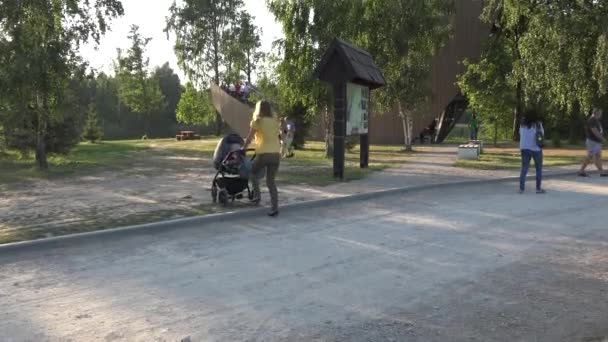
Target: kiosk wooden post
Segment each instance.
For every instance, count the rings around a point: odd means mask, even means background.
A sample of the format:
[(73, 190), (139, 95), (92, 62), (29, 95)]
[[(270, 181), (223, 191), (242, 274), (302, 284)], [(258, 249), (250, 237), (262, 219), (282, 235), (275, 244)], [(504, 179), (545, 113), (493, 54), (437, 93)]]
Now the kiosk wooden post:
[[(381, 72), (375, 64), (370, 54), (342, 40), (336, 38), (330, 45), (321, 61), (315, 70), (316, 77), (325, 82), (332, 84), (334, 99), (334, 148), (333, 171), (334, 177), (344, 179), (345, 157), (345, 142), (347, 135), (360, 135), (360, 168), (366, 168), (369, 164), (369, 146), (370, 142), (369, 129), (371, 114), (371, 109), (369, 104), (370, 90), (378, 88), (386, 84)], [(355, 98), (360, 99), (357, 104)], [(353, 94), (358, 94), (356, 98)]]

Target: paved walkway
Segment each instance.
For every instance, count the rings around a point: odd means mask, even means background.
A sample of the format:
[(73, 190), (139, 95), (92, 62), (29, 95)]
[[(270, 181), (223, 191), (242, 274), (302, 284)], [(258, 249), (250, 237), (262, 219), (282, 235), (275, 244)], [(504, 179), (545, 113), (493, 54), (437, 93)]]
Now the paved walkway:
[(390, 341), (430, 342), (443, 341), (540, 341), (603, 341), (608, 335), (608, 228), (608, 181), (603, 178), (573, 179), (549, 180), (547, 195), (514, 194), (515, 183), (449, 188), (443, 191), (422, 191), (401, 196), (386, 196), (363, 202), (337, 203), (330, 207), (285, 212), (279, 219), (260, 217), (147, 234), (103, 237), (47, 248), (0, 254), (0, 336), (3, 341), (176, 341)]
[[(284, 202), (291, 203), (303, 200), (310, 200), (342, 196), (371, 191), (407, 187), (458, 182), (473, 180), (495, 179), (500, 178), (518, 176), (519, 170), (482, 170), (458, 168), (453, 166), (457, 160), (457, 148), (452, 146), (444, 146), (422, 147), (418, 146), (408, 162), (383, 171), (374, 173), (363, 179), (349, 182), (336, 184), (325, 187), (291, 186), (283, 186), (279, 189), (283, 195)], [(578, 166), (576, 165), (561, 167), (556, 167), (544, 170), (546, 174), (567, 171), (573, 171), (573, 176)], [(535, 175), (532, 167), (529, 175)]]

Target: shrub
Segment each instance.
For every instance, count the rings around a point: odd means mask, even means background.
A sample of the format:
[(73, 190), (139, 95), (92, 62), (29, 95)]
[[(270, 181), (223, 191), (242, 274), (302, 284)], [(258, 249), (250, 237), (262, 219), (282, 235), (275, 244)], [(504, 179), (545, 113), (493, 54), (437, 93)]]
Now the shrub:
[(103, 134), (101, 129), (98, 126), (98, 122), (96, 112), (93, 106), (91, 106), (88, 115), (83, 134), (83, 139), (92, 143), (94, 143), (100, 140)]

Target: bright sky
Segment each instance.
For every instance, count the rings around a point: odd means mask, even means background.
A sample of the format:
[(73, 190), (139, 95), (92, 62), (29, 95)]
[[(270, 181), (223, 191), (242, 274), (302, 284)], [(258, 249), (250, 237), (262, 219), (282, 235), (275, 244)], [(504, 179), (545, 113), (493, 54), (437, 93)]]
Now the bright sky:
[[(91, 66), (99, 71), (103, 71), (107, 73), (113, 73), (113, 66), (112, 62), (116, 57), (118, 48), (126, 50), (131, 46), (127, 36), (132, 24), (139, 25), (141, 34), (145, 37), (151, 37), (152, 41), (148, 44), (146, 56), (150, 58), (150, 66), (154, 68), (168, 62), (180, 77), (183, 83), (186, 82), (183, 72), (179, 69), (173, 49), (173, 38), (170, 42), (163, 30), (166, 25), (166, 18), (169, 14), (169, 9), (174, 0), (121, 0), (126, 14), (111, 23), (111, 32), (107, 32), (101, 40), (97, 50), (91, 45), (81, 48), (81, 55), (88, 60)], [(262, 29), (262, 51), (270, 51), (272, 42), (283, 36), (281, 26), (275, 22), (273, 14), (269, 13), (265, 4), (265, 0), (244, 0), (246, 10), (255, 17), (255, 24)]]

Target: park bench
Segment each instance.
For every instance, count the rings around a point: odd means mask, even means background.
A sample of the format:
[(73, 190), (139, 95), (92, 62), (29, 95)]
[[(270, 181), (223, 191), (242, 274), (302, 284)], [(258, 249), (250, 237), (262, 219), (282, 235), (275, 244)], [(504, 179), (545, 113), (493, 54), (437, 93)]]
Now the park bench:
[(178, 141), (193, 140), (199, 140), (201, 137), (193, 131), (180, 131), (176, 136), (176, 140)]
[(464, 145), (459, 145), (458, 150), (458, 159), (472, 159), (476, 160), (479, 159), (480, 151), (480, 145), (478, 144), (462, 144)]

